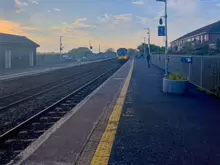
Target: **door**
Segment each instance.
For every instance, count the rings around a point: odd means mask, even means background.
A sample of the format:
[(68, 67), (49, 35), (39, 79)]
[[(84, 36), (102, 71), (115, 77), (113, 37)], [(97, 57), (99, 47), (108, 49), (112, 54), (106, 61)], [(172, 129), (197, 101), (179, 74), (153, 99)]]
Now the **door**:
[(6, 69), (11, 68), (11, 50), (6, 50), (5, 53), (5, 67)]
[(34, 56), (33, 52), (30, 52), (29, 57), (29, 64), (31, 67), (34, 66)]

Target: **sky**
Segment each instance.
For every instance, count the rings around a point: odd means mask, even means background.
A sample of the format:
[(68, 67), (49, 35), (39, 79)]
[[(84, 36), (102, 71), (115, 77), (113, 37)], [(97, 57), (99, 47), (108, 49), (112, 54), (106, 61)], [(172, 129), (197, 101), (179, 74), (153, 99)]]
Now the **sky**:
[[(159, 24), (159, 18), (164, 15), (164, 3), (153, 0), (0, 0), (0, 32), (26, 36), (40, 45), (39, 52), (59, 52), (59, 38), (63, 35), (63, 44), (65, 52), (78, 47), (88, 47), (90, 43), (93, 47), (93, 51), (97, 53), (100, 44), (101, 51), (111, 48), (115, 49), (122, 47), (131, 48), (135, 48), (144, 41), (143, 37), (147, 37), (147, 28), (151, 28), (151, 43), (162, 46), (165, 44), (165, 38), (157, 36), (157, 28)], [(197, 29), (201, 27), (220, 20), (220, 0), (167, 0), (168, 6), (168, 38), (169, 42), (189, 32)]]

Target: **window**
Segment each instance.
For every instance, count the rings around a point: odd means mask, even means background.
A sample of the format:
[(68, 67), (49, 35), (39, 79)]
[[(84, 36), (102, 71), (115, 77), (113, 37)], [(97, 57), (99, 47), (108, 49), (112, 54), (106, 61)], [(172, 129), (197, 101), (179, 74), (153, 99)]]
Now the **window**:
[(201, 43), (203, 43), (203, 35), (200, 36), (201, 40)]
[(204, 34), (204, 40), (207, 41), (209, 40), (209, 37), (207, 33), (205, 36)]

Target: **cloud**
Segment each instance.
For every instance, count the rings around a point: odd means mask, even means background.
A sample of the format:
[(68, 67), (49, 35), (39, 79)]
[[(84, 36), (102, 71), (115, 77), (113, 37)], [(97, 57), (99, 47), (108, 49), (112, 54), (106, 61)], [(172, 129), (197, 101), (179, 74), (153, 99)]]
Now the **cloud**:
[(87, 18), (80, 18), (76, 19), (72, 24), (69, 24), (65, 22), (63, 22), (61, 26), (57, 26), (51, 27), (51, 30), (53, 30), (57, 33), (62, 34), (67, 34), (74, 33), (76, 31), (81, 31), (85, 29), (93, 28), (97, 28), (96, 27), (95, 25), (91, 25), (83, 23), (84, 22), (88, 20)]
[(53, 8), (54, 11), (60, 12), (61, 10), (57, 8)]
[(81, 23), (89, 19), (85, 18), (77, 18), (79, 19), (75, 20), (73, 24), (72, 24), (74, 29), (79, 29), (90, 28), (94, 28), (97, 26), (91, 25), (87, 25), (89, 24)]
[(30, 2), (34, 4), (39, 4), (39, 1), (33, 0), (28, 0), (28, 2)]
[(135, 5), (144, 5), (144, 4), (143, 0), (138, 0), (131, 2)]
[(217, 3), (216, 6), (219, 7), (220, 7), (220, 3)]
[(98, 20), (98, 22), (99, 24), (106, 23), (109, 21), (110, 21), (110, 20), (112, 16), (113, 15), (104, 14), (104, 15), (97, 18)]
[(22, 7), (27, 6), (29, 5), (25, 2), (21, 2), (20, 0), (16, 0), (14, 1), (16, 6), (18, 7)]
[(132, 14), (120, 14), (122, 15), (118, 15), (114, 16), (114, 21), (113, 22), (114, 24), (118, 24), (132, 21)]
[(152, 21), (154, 19), (148, 19), (150, 18), (140, 16), (136, 16), (136, 17), (140, 22), (141, 24), (145, 25)]
[(104, 14), (104, 15), (97, 18), (98, 20), (98, 24), (104, 24), (102, 25), (107, 24), (105, 25), (109, 24), (113, 24), (117, 25), (127, 23), (132, 21), (132, 16), (133, 18), (132, 14), (128, 14), (112, 15)]
[(40, 30), (40, 29), (32, 27), (22, 26), (21, 24), (10, 21), (4, 20), (0, 20), (0, 28), (1, 26), (0, 32), (3, 33), (13, 34), (18, 35), (22, 35), (27, 36), (30, 34), (27, 32), (34, 31)]
[(54, 11), (55, 12), (60, 12), (61, 10), (57, 8), (55, 8), (47, 10), (48, 14), (49, 13)]
[(19, 14), (23, 12), (25, 10), (19, 9), (15, 11), (18, 15)]
[(27, 31), (38, 31), (39, 29), (40, 28), (30, 27), (24, 26), (23, 25), (22, 30)]

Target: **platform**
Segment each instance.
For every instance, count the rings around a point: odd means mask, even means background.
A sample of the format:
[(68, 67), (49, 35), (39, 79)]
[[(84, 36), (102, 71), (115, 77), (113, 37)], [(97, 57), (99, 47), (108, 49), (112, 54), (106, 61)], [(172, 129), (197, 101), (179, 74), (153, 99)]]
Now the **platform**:
[(24, 151), (17, 157), (17, 161), (11, 163), (13, 164), (34, 165), (64, 165), (81, 164), (85, 165), (90, 163), (102, 135), (105, 130), (105, 127), (108, 121), (109, 116), (113, 109), (125, 80), (131, 67), (132, 61), (129, 61), (124, 65), (112, 76), (103, 84), (91, 94), (76, 107), (65, 117), (62, 119), (46, 132), (37, 140), (33, 143)]
[(60, 69), (64, 69), (65, 68), (77, 66), (91, 63), (96, 62), (112, 59), (113, 58), (109, 58), (107, 59), (95, 60), (91, 61), (73, 62), (58, 64), (51, 65), (47, 66), (38, 66), (31, 68), (22, 69), (16, 70), (10, 70), (10, 69), (3, 72), (0, 71), (0, 81), (3, 80), (11, 79), (20, 77), (24, 76), (35, 75), (44, 73)]
[(130, 85), (125, 102), (110, 157), (109, 165), (204, 165), (211, 164), (216, 165), (220, 163), (220, 119), (220, 101), (199, 91), (193, 86), (190, 87), (190, 94), (183, 96), (164, 94), (162, 91), (162, 78), (164, 73), (161, 69), (154, 67), (148, 68), (147, 63), (141, 59), (136, 61)]

